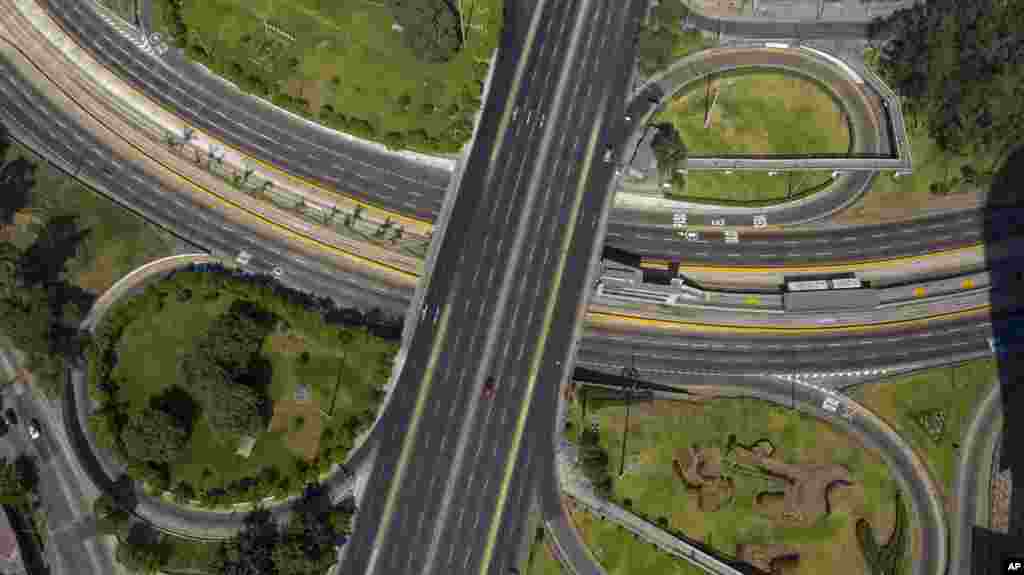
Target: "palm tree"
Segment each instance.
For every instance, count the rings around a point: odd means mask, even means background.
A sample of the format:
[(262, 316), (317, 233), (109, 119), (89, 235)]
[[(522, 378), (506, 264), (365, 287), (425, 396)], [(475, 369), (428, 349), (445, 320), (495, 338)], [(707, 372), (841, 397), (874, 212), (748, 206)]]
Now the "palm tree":
[(325, 225), (331, 223), (339, 212), (339, 210), (336, 205), (332, 205), (329, 213), (325, 217), (324, 221)]
[(362, 205), (357, 205), (353, 211), (352, 217), (354, 222), (361, 220), (361, 216), (365, 209)]
[(381, 237), (386, 234), (386, 232), (392, 227), (392, 221), (389, 215), (385, 220), (379, 227), (375, 235), (377, 237)]
[(215, 161), (221, 168), (223, 165), (223, 153), (218, 146), (210, 142), (208, 150), (208, 166), (212, 166)]
[(243, 168), (241, 179), (241, 183), (246, 183), (251, 175), (256, 171), (250, 165), (246, 164)]
[(391, 239), (392, 243), (393, 244), (402, 239), (403, 235), (403, 226), (399, 225), (394, 228)]
[(261, 192), (265, 194), (269, 193), (274, 187), (274, 183), (269, 180), (265, 180), (262, 184), (261, 188)]
[(183, 144), (179, 141), (176, 135), (169, 131), (165, 133), (163, 140), (166, 145), (172, 150)]

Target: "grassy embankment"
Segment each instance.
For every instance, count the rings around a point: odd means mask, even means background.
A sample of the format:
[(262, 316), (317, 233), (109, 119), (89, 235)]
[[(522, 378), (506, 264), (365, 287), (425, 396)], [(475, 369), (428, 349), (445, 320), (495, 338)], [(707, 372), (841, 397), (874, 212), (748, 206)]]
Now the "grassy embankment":
[[(657, 115), (655, 122), (670, 122), (677, 128), (691, 155), (847, 153), (852, 142), (845, 114), (831, 96), (814, 82), (798, 77), (772, 72), (727, 74), (712, 81), (710, 87), (702, 82), (681, 93)], [(750, 173), (690, 172), (684, 191), (671, 197), (699, 202), (759, 205), (774, 203), (812, 193), (830, 180), (830, 175), (819, 172), (792, 172), (770, 176), (766, 173)], [(711, 124), (705, 129), (705, 112), (712, 101)]]
[[(288, 334), (272, 333), (264, 340), (260, 355), (269, 361), (271, 377), (267, 395), (273, 404), (273, 416), (267, 429), (258, 436), (254, 450), (248, 458), (235, 454), (235, 445), (219, 441), (210, 426), (201, 416), (194, 425), (188, 450), (171, 465), (172, 483), (183, 481), (195, 486), (221, 485), (258, 475), (260, 469), (272, 466), (287, 474), (299, 460), (311, 460), (320, 455), (320, 438), (324, 429), (344, 426), (352, 418), (374, 410), (377, 402), (376, 391), (382, 384), (379, 371), (382, 358), (393, 353), (393, 344), (368, 336), (359, 337), (347, 344), (323, 341), (313, 335), (293, 330)], [(184, 302), (168, 298), (163, 309), (157, 314), (139, 318), (128, 326), (118, 344), (118, 362), (111, 377), (130, 383), (121, 387), (122, 398), (139, 410), (162, 391), (181, 384), (180, 361), (216, 318), (227, 310), (238, 297), (232, 294), (212, 301), (197, 297)], [(310, 395), (306, 401), (295, 400), (295, 390), (300, 383), (308, 388)]]
[(948, 506), (958, 455), (956, 446), (968, 427), (971, 413), (982, 397), (988, 392), (996, 376), (996, 361), (988, 359), (972, 361), (952, 367), (932, 369), (863, 386), (855, 390), (850, 396), (883, 418), (920, 453), (943, 492)]
[(457, 3), (465, 29), (465, 41), (448, 61), (424, 61), (421, 54), (410, 48), (404, 35), (414, 32), (397, 25), (397, 14), (390, 2), (297, 0), (293, 2), (217, 0), (176, 4), (176, 0), (153, 0), (154, 28), (178, 43), (194, 59), (236, 82), (243, 90), (265, 97), (278, 105), (326, 125), (393, 146), (447, 153), (456, 152), (470, 136), (490, 58), (497, 45), (502, 15), (502, 0), (465, 0)]
[[(889, 533), (895, 519), (894, 482), (881, 458), (842, 432), (821, 420), (754, 399), (719, 399), (702, 402), (663, 401), (632, 406), (624, 476), (615, 481), (614, 500), (652, 519), (664, 517), (667, 526), (733, 557), (740, 544), (786, 544), (800, 553), (800, 563), (795, 573), (863, 573), (867, 566), (856, 539), (856, 521), (864, 517), (883, 538)], [(739, 443), (747, 445), (765, 439), (775, 446), (775, 460), (795, 464), (840, 464), (853, 480), (850, 486), (833, 487), (828, 495), (832, 513), (800, 522), (780, 518), (778, 504), (758, 503), (758, 494), (782, 492), (784, 481), (734, 464), (728, 454), (729, 436), (734, 434)], [(727, 503), (716, 509), (704, 509), (698, 492), (686, 486), (673, 468), (673, 460), (684, 460), (688, 445), (722, 449), (724, 473), (733, 480), (733, 492)], [(615, 475), (619, 468), (625, 409), (619, 401), (589, 402), (588, 418), (599, 425), (601, 440), (610, 456), (609, 467)]]

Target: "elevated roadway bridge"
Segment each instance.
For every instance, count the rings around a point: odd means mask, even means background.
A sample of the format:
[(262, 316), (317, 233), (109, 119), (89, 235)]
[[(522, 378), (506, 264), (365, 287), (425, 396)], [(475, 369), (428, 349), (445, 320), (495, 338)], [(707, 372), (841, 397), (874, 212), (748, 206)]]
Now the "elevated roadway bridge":
[[(170, 50), (160, 59), (142, 52), (98, 17), (91, 3), (68, 0), (40, 0), (61, 26), (92, 56), (115, 72), (146, 96), (203, 131), (254, 158), (272, 162), (285, 171), (396, 213), (433, 221), (439, 214), (450, 175), (450, 170), (361, 143), (286, 114), (245, 95)], [(948, 214), (910, 223), (886, 224), (876, 229), (823, 232), (815, 238), (795, 235), (784, 246), (770, 240), (771, 246), (729, 245), (713, 242), (690, 249), (672, 228), (672, 215), (666, 212), (660, 220), (618, 209), (611, 214), (609, 241), (647, 255), (670, 257), (685, 251), (693, 262), (730, 265), (742, 260), (760, 265), (801, 262), (822, 263), (912, 254), (981, 242), (981, 224), (971, 214)], [(838, 208), (868, 188), (872, 175), (849, 174), (839, 193), (821, 196), (827, 205), (813, 205), (783, 217), (766, 208), (768, 226), (806, 219), (811, 211), (818, 215)], [(789, 66), (797, 57), (782, 51), (764, 57), (764, 50), (746, 55), (732, 55), (733, 61), (741, 64), (748, 58), (765, 65)], [(752, 215), (725, 213), (714, 216), (691, 214), (691, 225), (709, 224), (721, 217), (727, 226), (752, 226)], [(934, 234), (930, 229), (942, 224), (953, 237), (931, 245), (921, 241)], [(878, 241), (871, 235), (887, 232), (895, 241)], [(814, 243), (827, 236), (830, 250)], [(643, 106), (642, 94), (630, 106)], [(846, 90), (845, 85), (833, 84), (836, 89)], [(515, 3), (521, 13), (527, 6)]]
[[(139, 196), (144, 197), (153, 190), (132, 189), (135, 187), (127, 184), (120, 175), (115, 178), (106, 173), (103, 169), (104, 163), (109, 161), (109, 156), (104, 154), (102, 149), (97, 149), (96, 153), (90, 152), (87, 156), (91, 161), (84, 165), (81, 160), (81, 155), (76, 153), (65, 144), (61, 149), (63, 154), (68, 154), (70, 158), (78, 160), (70, 164), (75, 170), (82, 169), (83, 175), (87, 175), (95, 181), (98, 180), (102, 181), (111, 187), (119, 189), (127, 197)], [(264, 262), (268, 262), (280, 257), (287, 257), (287, 255), (295, 253), (294, 249), (287, 246), (275, 246), (274, 250), (266, 250), (266, 255), (260, 254), (257, 262), (260, 266)], [(319, 265), (315, 262), (305, 262), (297, 261), (295, 265), (296, 269), (302, 270), (304, 274), (321, 278), (330, 277), (322, 271), (323, 265)], [(553, 401), (549, 402), (543, 394), (554, 393), (554, 386), (540, 386), (537, 390), (538, 395), (534, 399), (535, 405), (553, 405)], [(518, 407), (522, 402), (516, 403), (517, 398), (505, 396), (501, 402), (495, 403), (496, 406), (503, 405), (511, 406), (502, 409), (509, 410), (513, 410)], [(48, 121), (44, 120), (40, 121), (38, 117), (30, 117), (38, 114), (34, 110), (41, 110), (42, 108), (32, 107), (33, 112), (27, 114), (30, 118), (23, 118), (23, 120), (36, 120), (36, 129), (48, 127)], [(520, 482), (518, 477), (508, 485), (521, 486), (519, 488), (523, 490), (528, 490), (532, 484), (530, 478), (526, 478), (527, 481)], [(751, 343), (747, 342), (739, 342), (734, 348), (734, 353), (743, 353), (743, 350), (749, 350)], [(144, 205), (143, 211), (155, 211), (159, 209), (154, 207), (155, 205), (150, 203), (148, 198), (144, 200), (139, 199)], [(238, 234), (238, 231), (232, 231), (228, 229), (218, 233), (221, 237), (230, 239)], [(972, 341), (978, 341), (978, 334), (984, 330), (984, 322), (980, 322), (981, 327), (969, 334)], [(531, 446), (539, 449), (543, 448), (543, 445), (538, 446), (534, 445), (525, 444), (520, 449), (521, 454), (529, 454)], [(306, 283), (306, 277), (299, 277), (295, 278), (287, 278), (292, 283), (301, 285)], [(464, 533), (460, 529), (464, 530), (469, 528), (464, 525), (455, 524), (454, 531), (450, 530), (447, 533)], [(875, 361), (885, 361), (886, 355), (880, 355), (873, 358), (864, 360), (870, 364)], [(518, 466), (516, 468), (526, 470), (531, 469), (528, 459), (523, 460), (524, 465)], [(181, 215), (181, 219), (187, 219), (187, 213), (182, 213), (173, 207), (166, 211), (178, 211)], [(942, 354), (942, 350), (924, 350), (933, 355)], [(923, 325), (917, 326), (919, 332), (927, 331), (929, 328)], [(354, 292), (345, 298), (350, 302), (352, 298), (359, 297)], [(883, 337), (879, 332), (875, 332), (866, 337)], [(21, 93), (21, 90), (15, 87), (11, 87), (11, 93)], [(798, 345), (811, 346), (816, 345), (816, 341), (811, 343), (796, 344)], [(194, 229), (210, 228), (212, 226), (198, 225)], [(418, 497), (414, 497), (413, 501), (404, 500), (407, 502), (418, 504)], [(509, 519), (506, 523), (510, 526), (516, 524), (513, 519)], [(54, 137), (50, 135), (50, 145), (57, 146), (54, 141)], [(214, 224), (217, 220), (216, 216), (212, 216), (209, 224)], [(382, 426), (378, 429), (393, 429), (393, 427)], [(500, 104), (494, 104), (503, 110), (504, 103)], [(581, 151), (577, 148), (572, 151), (578, 155)], [(572, 308), (572, 306), (559, 306), (560, 309)], [(499, 408), (495, 406), (493, 413), (499, 413)], [(476, 388), (471, 390), (461, 390), (454, 392), (464, 391), (475, 392)], [(477, 517), (485, 517), (480, 520), (485, 521), (487, 517), (481, 516), (478, 512)], [(196, 240), (202, 242), (207, 241), (201, 237)], [(534, 279), (531, 285), (537, 285), (537, 279)], [(435, 556), (440, 558), (439, 551), (435, 551)], [(631, 344), (620, 342), (620, 345), (627, 346)], [(552, 418), (547, 418), (536, 416), (540, 419), (554, 419)], [(412, 505), (412, 512), (415, 512), (415, 505)], [(517, 495), (514, 493), (509, 496), (514, 498)], [(400, 533), (397, 537), (401, 537), (406, 534)], [(611, 174), (605, 174), (604, 177), (608, 178)], [(532, 419), (528, 425), (532, 426), (533, 422)], [(563, 177), (573, 177), (571, 176), (566, 176), (563, 171)], [(549, 121), (557, 115), (549, 117)], [(394, 296), (399, 300), (402, 296)], [(463, 395), (462, 398), (465, 399), (469, 396)], [(396, 401), (399, 400), (400, 396), (396, 396)], [(464, 266), (454, 266), (461, 269)], [(578, 297), (579, 291), (577, 291), (575, 297)], [(521, 338), (516, 341), (526, 341)], [(28, 105), (25, 101), (21, 105)], [(537, 410), (538, 414), (544, 410)], [(537, 436), (544, 436), (538, 432)], [(476, 384), (479, 386), (479, 377)], [(449, 310), (452, 309), (449, 302)], [(477, 509), (479, 509), (484, 506), (478, 506)], [(497, 129), (492, 126), (492, 130)], [(513, 527), (511, 532), (515, 532)], [(439, 545), (436, 549), (441, 549)], [(470, 560), (475, 560), (472, 556)], [(476, 177), (480, 178), (479, 173)], [(446, 406), (448, 404), (441, 402)], [(511, 402), (506, 404), (502, 402)], [(430, 441), (425, 439), (424, 442)], [(452, 269), (451, 265), (448, 269)], [(398, 421), (399, 424), (403, 422)], [(591, 232), (596, 234), (597, 232)], [(525, 457), (525, 455), (520, 456)]]
[[(505, 543), (521, 540), (524, 508), (539, 465), (550, 465), (554, 454), (545, 443), (552, 436), (557, 389), (570, 370), (588, 282), (599, 251), (612, 191), (612, 166), (600, 160), (608, 143), (619, 141), (633, 52), (631, 45), (646, 3), (640, 0), (540, 0), (527, 22), (507, 12), (497, 71), (479, 128), (422, 302), (395, 393), (383, 418), (369, 482), (375, 488), (363, 495), (355, 530), (343, 556), (340, 572), (375, 574), (428, 573), (507, 573), (517, 560), (517, 546)], [(524, 37), (521, 48), (510, 49)]]

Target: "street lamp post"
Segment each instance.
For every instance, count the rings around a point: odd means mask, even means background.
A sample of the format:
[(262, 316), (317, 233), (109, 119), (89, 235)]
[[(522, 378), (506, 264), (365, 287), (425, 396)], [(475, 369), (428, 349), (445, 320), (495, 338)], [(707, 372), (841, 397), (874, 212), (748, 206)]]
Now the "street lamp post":
[(624, 370), (624, 375), (629, 378), (629, 387), (627, 387), (627, 394), (625, 425), (623, 432), (621, 455), (620, 456), (620, 467), (618, 476), (622, 477), (624, 473), (624, 466), (629, 425), (629, 420), (631, 400), (632, 394), (638, 383), (636, 379), (638, 373), (634, 365), (635, 356), (631, 356), (631, 366)]

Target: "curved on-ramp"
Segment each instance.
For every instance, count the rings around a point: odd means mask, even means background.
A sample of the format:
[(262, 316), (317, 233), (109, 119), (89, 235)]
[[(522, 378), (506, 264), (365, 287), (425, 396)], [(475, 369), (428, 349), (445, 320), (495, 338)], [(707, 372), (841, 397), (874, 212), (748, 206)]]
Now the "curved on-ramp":
[(989, 500), (989, 494), (984, 492), (991, 486), (981, 480), (991, 475), (978, 471), (991, 467), (993, 461), (983, 459), (986, 454), (992, 454), (984, 447), (998, 435), (1002, 418), (1002, 406), (999, 381), (997, 380), (983, 399), (975, 408), (967, 430), (961, 440), (952, 491), (953, 515), (950, 537), (950, 572), (965, 575), (972, 573), (972, 530), (978, 516), (984, 514), (978, 504)]
[[(96, 445), (94, 436), (87, 423), (91, 410), (91, 402), (85, 364), (70, 366), (65, 391), (64, 422), (76, 457), (89, 477), (100, 490), (117, 498), (125, 497), (124, 484), (120, 483), (124, 466), (110, 454)], [(175, 504), (159, 496), (149, 496), (134, 485), (131, 496), (135, 505), (131, 512), (158, 530), (179, 537), (195, 540), (222, 540), (234, 536), (243, 526), (244, 513), (254, 507), (249, 504), (236, 505), (227, 510), (202, 509)], [(143, 265), (124, 276), (99, 297), (81, 324), (81, 329), (91, 332), (99, 325), (105, 315), (116, 302), (135, 293), (175, 272), (197, 264), (225, 264), (221, 258), (203, 253), (193, 253), (162, 258)], [(269, 510), (277, 518), (283, 517), (296, 497), (291, 496), (281, 499), (271, 499), (260, 502), (262, 507)], [(344, 483), (352, 478), (344, 467), (337, 467), (325, 481), (333, 490), (343, 488)]]
[[(631, 155), (638, 145), (644, 129), (658, 112), (678, 93), (706, 78), (736, 71), (777, 70), (806, 79), (822, 87), (846, 113), (852, 141), (851, 154), (881, 155), (888, 151), (885, 127), (886, 113), (873, 97), (881, 101), (881, 95), (867, 92), (870, 88), (847, 70), (836, 65), (828, 53), (778, 45), (768, 46), (762, 43), (751, 44), (704, 50), (678, 60), (667, 69), (654, 75), (637, 90), (628, 107), (633, 128), (629, 149)], [(754, 225), (754, 216), (764, 217), (768, 225), (792, 225), (822, 219), (843, 209), (863, 195), (869, 188), (875, 172), (840, 173), (829, 189), (795, 200), (762, 207), (734, 207), (695, 204), (683, 202), (678, 211), (687, 213), (690, 226), (710, 225), (716, 220), (723, 223), (715, 224), (735, 227), (749, 227)], [(650, 198), (636, 199), (621, 196), (616, 199), (616, 206), (624, 218), (632, 214), (634, 219), (639, 217), (639, 210), (629, 210), (628, 205), (654, 205), (664, 209), (674, 203), (667, 200), (658, 201)], [(621, 185), (626, 192), (637, 187), (626, 183)]]

